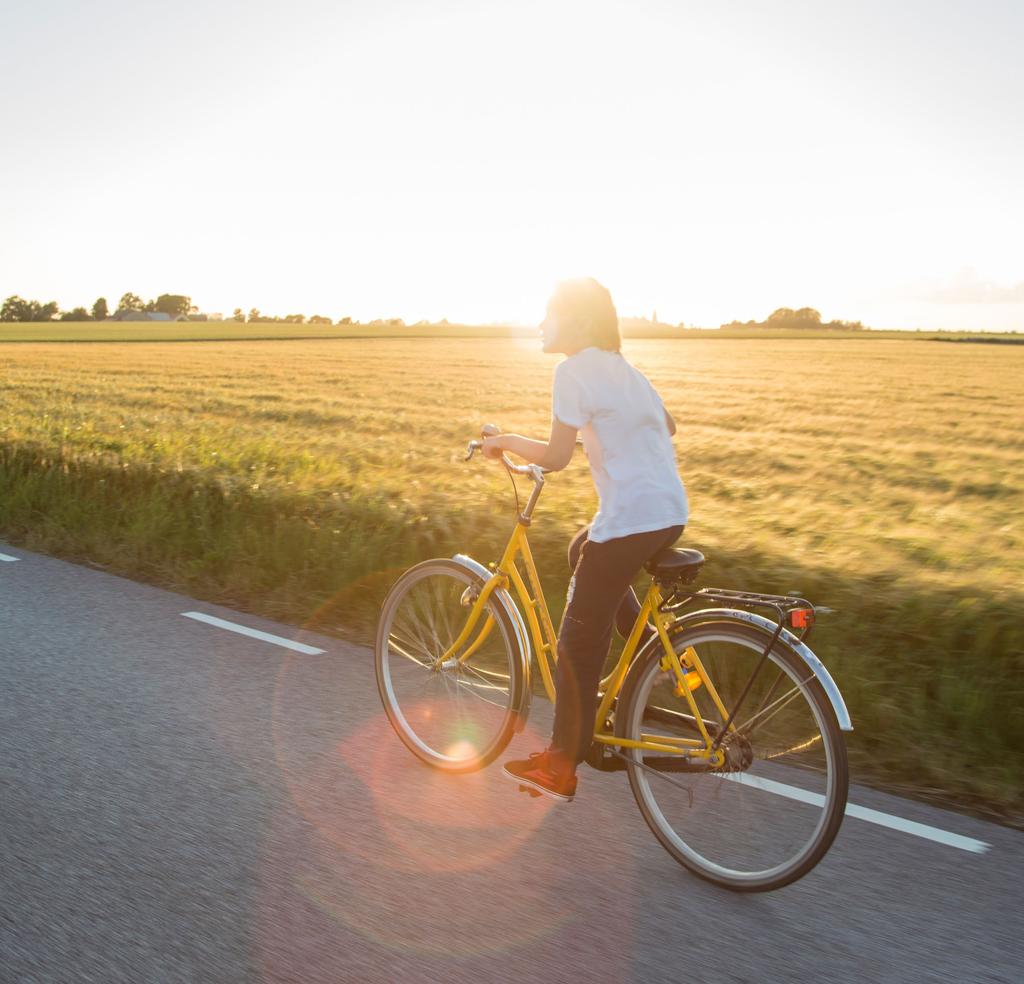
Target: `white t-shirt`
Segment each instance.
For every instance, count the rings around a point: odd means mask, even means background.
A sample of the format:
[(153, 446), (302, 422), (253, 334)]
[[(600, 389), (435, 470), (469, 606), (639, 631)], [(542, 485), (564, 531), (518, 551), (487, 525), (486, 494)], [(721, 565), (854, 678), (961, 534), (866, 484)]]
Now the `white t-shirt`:
[(600, 503), (587, 537), (594, 542), (686, 524), (688, 517), (688, 498), (676, 467), (675, 455), (662, 401), (647, 378), (620, 354), (589, 346), (558, 364), (554, 377), (552, 413), (554, 418), (580, 431)]

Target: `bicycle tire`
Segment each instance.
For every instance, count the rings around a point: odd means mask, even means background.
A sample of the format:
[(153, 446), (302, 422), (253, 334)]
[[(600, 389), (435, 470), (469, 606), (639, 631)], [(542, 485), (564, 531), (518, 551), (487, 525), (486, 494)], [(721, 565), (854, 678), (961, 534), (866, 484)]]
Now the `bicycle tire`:
[[(466, 590), (483, 586), (479, 576), (454, 561), (442, 558), (422, 562), (407, 570), (392, 587), (382, 605), (375, 642), (375, 667), (377, 686), (387, 718), (401, 741), (424, 763), (443, 772), (460, 773), (476, 771), (493, 761), (507, 746), (515, 729), (524, 682), (516, 633), (508, 614), (496, 599), (489, 601), (485, 612), (496, 621), (483, 647), (460, 667), (449, 672), (436, 671), (430, 664), (458, 635), (460, 613), (468, 615), (470, 609), (461, 601)], [(404, 689), (404, 680), (411, 680), (412, 693), (422, 677), (422, 693), (413, 697)], [(469, 698), (477, 698), (492, 710), (469, 705)], [(414, 599), (413, 593), (430, 581), (430, 588)], [(396, 622), (401, 616), (404, 635), (399, 639)], [(398, 686), (399, 667), (403, 678), (403, 688)], [(468, 706), (473, 719), (464, 714)]]
[[(803, 661), (780, 639), (769, 654), (769, 660), (779, 671), (779, 680), (787, 677), (806, 703), (821, 738), (821, 757), (828, 767), (824, 781), (818, 771), (797, 759), (815, 754), (816, 740), (792, 747), (793, 760), (779, 764), (775, 753), (759, 759), (753, 737), (747, 737), (751, 759), (745, 770), (721, 770), (681, 774), (676, 785), (688, 789), (689, 807), (675, 812), (681, 819), (673, 824), (657, 797), (677, 796), (676, 788), (661, 782), (655, 794), (650, 763), (656, 760), (638, 749), (623, 748), (632, 792), (644, 819), (662, 846), (678, 863), (701, 878), (736, 892), (757, 892), (778, 889), (803, 877), (819, 863), (833, 842), (843, 820), (848, 790), (848, 765), (845, 745), (833, 707), (823, 689)], [(762, 869), (741, 870), (707, 856), (707, 848), (694, 847), (695, 843), (731, 842), (739, 852), (756, 850), (742, 840), (747, 837), (767, 853), (776, 846), (763, 821), (743, 824), (743, 818), (756, 808), (773, 817), (799, 817), (817, 811), (813, 831), (793, 855)], [(652, 696), (664, 649), (656, 639), (631, 667), (619, 702), (616, 735), (636, 739), (651, 722), (652, 715), (696, 730), (696, 717), (664, 718), (666, 698)], [(693, 645), (703, 661), (711, 643), (730, 643), (759, 658), (771, 638), (751, 627), (724, 621), (677, 627), (668, 633), (678, 656)], [(700, 787), (702, 821), (694, 820), (694, 787)], [(720, 724), (704, 708), (709, 706), (707, 697), (699, 712), (706, 725)], [(796, 697), (792, 697), (773, 716), (778, 717), (791, 703), (798, 706), (789, 718), (802, 713)], [(781, 792), (776, 800), (795, 800), (797, 805), (784, 807), (772, 802), (771, 792)], [(722, 701), (728, 711), (737, 694), (722, 693)], [(791, 834), (780, 824), (781, 838)], [(771, 703), (760, 719), (771, 713)], [(707, 668), (714, 683), (716, 674)], [(801, 829), (810, 823), (801, 819)], [(676, 827), (686, 829), (685, 837)]]

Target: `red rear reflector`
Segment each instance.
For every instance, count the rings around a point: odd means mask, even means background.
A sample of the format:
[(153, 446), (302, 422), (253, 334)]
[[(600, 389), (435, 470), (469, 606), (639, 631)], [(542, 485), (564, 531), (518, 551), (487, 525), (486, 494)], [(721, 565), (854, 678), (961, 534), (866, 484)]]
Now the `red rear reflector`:
[(814, 613), (813, 609), (795, 609), (790, 612), (790, 618), (791, 626), (795, 628), (806, 628), (814, 624)]

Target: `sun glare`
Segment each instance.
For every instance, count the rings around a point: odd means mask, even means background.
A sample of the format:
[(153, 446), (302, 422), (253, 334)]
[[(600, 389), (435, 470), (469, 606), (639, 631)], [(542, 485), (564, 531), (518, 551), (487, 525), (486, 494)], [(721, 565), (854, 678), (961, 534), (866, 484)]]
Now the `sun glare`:
[(470, 759), (474, 757), (478, 754), (477, 750), (469, 741), (461, 740), (454, 743), (447, 749), (446, 753), (450, 758), (457, 759)]

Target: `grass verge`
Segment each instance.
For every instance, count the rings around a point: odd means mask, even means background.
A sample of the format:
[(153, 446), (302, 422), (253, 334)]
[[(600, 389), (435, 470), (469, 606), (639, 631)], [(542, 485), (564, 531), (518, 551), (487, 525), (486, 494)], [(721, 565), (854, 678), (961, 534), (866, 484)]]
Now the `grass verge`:
[[(122, 461), (115, 455), (83, 461), (37, 445), (0, 445), (0, 528), (9, 542), (164, 586), (196, 597), (362, 641), (368, 641), (382, 597), (399, 572), (418, 559), (468, 550), (484, 562), (496, 558), (510, 530), (511, 514), (448, 501), (409, 503), (388, 492), (340, 498), (327, 492), (263, 490), (209, 479), (201, 473)], [(856, 727), (849, 741), (855, 778), (972, 811), (1018, 826), (1024, 825), (1024, 779), (1019, 763), (1024, 740), (1024, 595), (1016, 588), (994, 597), (959, 588), (920, 584), (890, 572), (859, 574), (755, 551), (732, 552), (718, 548), (709, 558), (704, 584), (779, 592), (796, 590), (837, 610), (817, 627), (812, 643), (841, 686)], [(567, 575), (564, 548), (571, 531), (563, 521), (540, 525), (530, 536), (556, 619)]]

